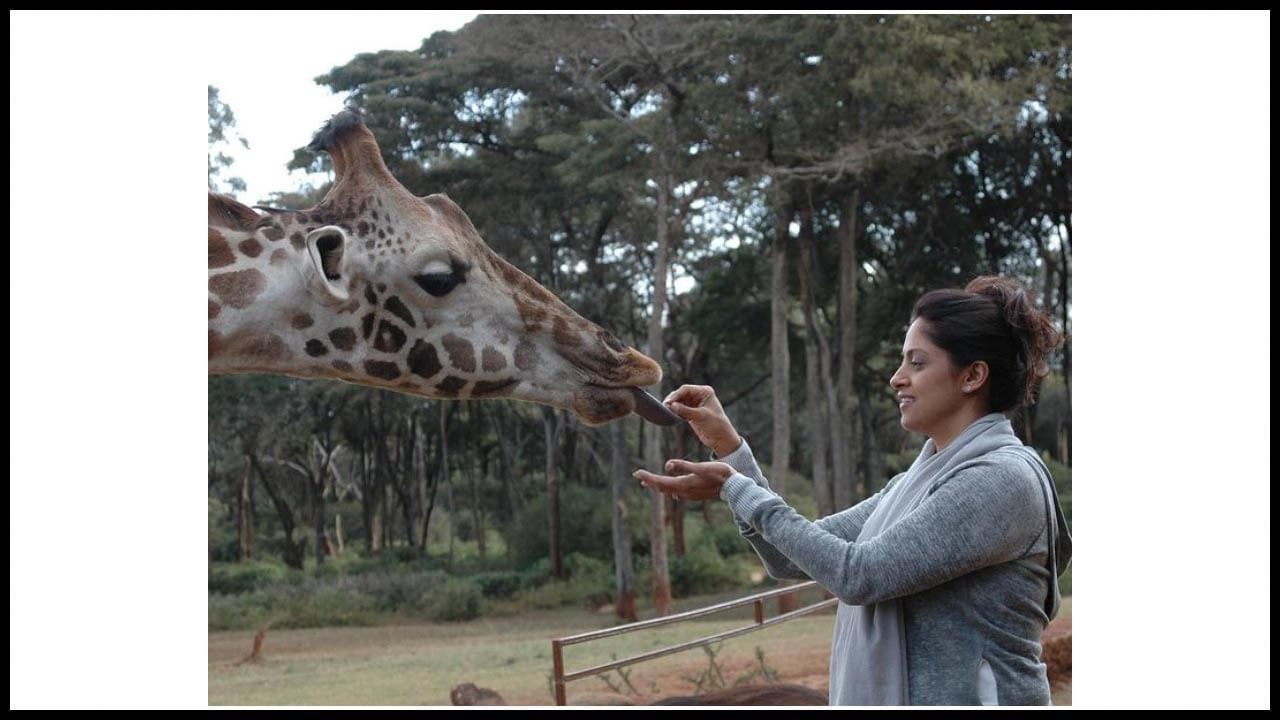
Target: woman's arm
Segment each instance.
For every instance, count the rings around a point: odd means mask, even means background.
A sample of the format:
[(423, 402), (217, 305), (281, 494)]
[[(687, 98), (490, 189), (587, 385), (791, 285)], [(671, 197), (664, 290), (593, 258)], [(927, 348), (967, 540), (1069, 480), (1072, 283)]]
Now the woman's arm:
[(869, 500), (850, 510), (845, 526), (834, 520), (845, 512), (812, 524), (776, 495), (737, 473), (724, 483), (722, 494), (738, 516), (746, 518), (764, 541), (803, 573), (825, 586), (845, 603), (864, 605), (918, 592), (977, 569), (1024, 556), (1046, 528), (1038, 479), (1014, 466), (991, 461), (979, 461), (955, 474), (910, 514), (877, 537), (864, 541), (851, 540), (843, 533), (855, 523), (860, 531), (866, 517), (857, 513)]
[[(810, 577), (765, 539), (761, 533), (747, 521), (735, 513), (734, 518), (742, 536), (751, 544), (770, 576), (776, 579), (797, 579)], [(850, 508), (818, 520), (815, 525), (833, 536), (847, 540), (855, 540), (883, 494), (884, 490)], [(763, 474), (747, 442), (743, 440), (738, 448), (724, 457), (714, 459), (727, 464), (742, 476), (751, 480), (759, 487), (776, 497)]]

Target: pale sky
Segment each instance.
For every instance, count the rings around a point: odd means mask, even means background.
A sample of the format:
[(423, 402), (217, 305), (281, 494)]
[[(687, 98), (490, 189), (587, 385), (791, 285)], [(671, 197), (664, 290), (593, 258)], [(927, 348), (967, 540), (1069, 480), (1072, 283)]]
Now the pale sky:
[(252, 202), (264, 201), (270, 192), (294, 190), (309, 177), (304, 173), (284, 169), (296, 148), (306, 145), (315, 131), (343, 105), (343, 98), (316, 84), (314, 79), (360, 54), (382, 50), (418, 50), (423, 40), (438, 30), (456, 30), (475, 17), (475, 12), (440, 11), (274, 12), (212, 14), (200, 20), (214, 36), (237, 38), (235, 51), (218, 54), (207, 68), (207, 83), (219, 88), (219, 98), (230, 106), (236, 118), (236, 131), (250, 142), (248, 151), (237, 144), (223, 150), (235, 159), (234, 165), (222, 174), (244, 178), (248, 188), (238, 198)]

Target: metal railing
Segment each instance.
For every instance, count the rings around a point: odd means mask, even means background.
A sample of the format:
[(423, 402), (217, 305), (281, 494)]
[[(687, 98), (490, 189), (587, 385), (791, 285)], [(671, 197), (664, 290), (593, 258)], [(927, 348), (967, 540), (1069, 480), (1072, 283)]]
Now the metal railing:
[[(566, 683), (574, 680), (671, 654), (707, 645), (794, 619), (834, 605), (839, 601), (834, 597), (768, 619), (764, 618), (764, 602), (772, 598), (805, 590), (817, 586), (815, 581), (801, 583), (690, 611), (552, 640), (555, 700), (558, 706), (566, 705)], [(741, 627), (577, 671), (566, 672), (564, 667), (563, 647), (671, 624), (709, 615), (745, 605), (754, 605), (754, 622)]]

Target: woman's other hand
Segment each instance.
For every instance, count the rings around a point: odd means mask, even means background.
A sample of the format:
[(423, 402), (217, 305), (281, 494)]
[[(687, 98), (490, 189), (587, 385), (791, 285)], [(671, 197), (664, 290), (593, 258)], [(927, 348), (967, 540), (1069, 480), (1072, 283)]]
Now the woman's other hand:
[(676, 459), (667, 461), (665, 468), (668, 475), (658, 475), (642, 469), (635, 471), (634, 475), (644, 487), (657, 489), (661, 493), (683, 500), (699, 500), (718, 499), (722, 485), (736, 472), (728, 464), (717, 462), (707, 462), (697, 463)]

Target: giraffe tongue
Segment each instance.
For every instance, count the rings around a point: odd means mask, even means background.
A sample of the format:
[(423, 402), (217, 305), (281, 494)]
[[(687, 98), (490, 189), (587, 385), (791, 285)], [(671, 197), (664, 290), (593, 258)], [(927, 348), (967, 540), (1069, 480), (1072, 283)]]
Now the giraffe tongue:
[(669, 426), (682, 422), (682, 418), (675, 414), (652, 395), (646, 391), (636, 387), (631, 388), (635, 401), (634, 412), (646, 420), (656, 425)]

